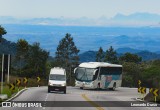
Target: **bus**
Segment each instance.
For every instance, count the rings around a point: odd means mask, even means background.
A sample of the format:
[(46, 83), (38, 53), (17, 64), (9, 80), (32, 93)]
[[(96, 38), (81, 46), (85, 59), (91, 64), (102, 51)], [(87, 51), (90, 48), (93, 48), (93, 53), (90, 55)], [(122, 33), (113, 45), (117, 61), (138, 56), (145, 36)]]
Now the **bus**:
[(75, 85), (76, 87), (80, 87), (80, 89), (88, 88), (93, 89), (108, 89), (115, 90), (116, 88), (121, 86), (122, 80), (122, 65), (113, 64), (102, 62), (84, 62), (86, 63), (81, 63), (78, 67), (74, 69), (75, 79)]

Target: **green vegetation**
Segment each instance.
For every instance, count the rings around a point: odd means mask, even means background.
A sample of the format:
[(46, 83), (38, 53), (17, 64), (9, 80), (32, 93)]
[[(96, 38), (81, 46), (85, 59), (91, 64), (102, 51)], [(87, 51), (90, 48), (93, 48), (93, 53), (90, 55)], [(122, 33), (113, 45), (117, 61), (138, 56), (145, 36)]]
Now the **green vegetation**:
[(135, 54), (127, 53), (126, 53), (118, 59), (120, 60), (118, 61), (123, 62), (131, 62), (138, 63), (142, 61), (142, 58)]
[(101, 62), (105, 62), (117, 64), (118, 63), (118, 59), (117, 54), (113, 47), (111, 45), (110, 48), (107, 50), (106, 50), (105, 54), (102, 48), (101, 46), (96, 54), (96, 58), (95, 56), (96, 60), (96, 61)]
[(106, 52), (105, 59), (104, 60), (105, 62), (114, 63), (118, 63), (117, 54), (113, 47), (111, 45), (110, 47)]
[(104, 52), (102, 48), (103, 47), (100, 47), (96, 55), (96, 61), (99, 62), (103, 62), (104, 60)]
[(56, 54), (55, 52), (56, 56), (57, 57), (55, 57), (57, 61), (61, 67), (67, 67), (72, 65), (76, 65), (77, 64), (79, 60), (79, 56), (78, 55), (79, 51), (75, 45), (75, 43), (73, 41), (73, 37), (71, 37), (71, 35), (67, 33), (65, 37), (66, 38), (64, 38), (60, 41), (58, 46), (57, 49)]
[(123, 65), (123, 73), (122, 86), (133, 87), (138, 87), (138, 80), (142, 79), (141, 78), (140, 74), (141, 75), (142, 68), (139, 67), (142, 65), (138, 64), (137, 64), (133, 62), (125, 62), (121, 65)]
[(31, 45), (28, 44), (28, 42), (22, 39), (20, 39), (19, 41), (18, 39), (17, 46), (17, 51), (14, 62), (15, 62), (16, 66), (12, 66), (13, 68), (12, 72), (13, 72), (14, 75), (17, 75), (23, 77), (27, 77), (29, 78), (39, 76), (45, 78), (47, 78), (46, 73), (46, 66), (47, 60), (49, 56), (49, 52), (48, 52), (45, 50), (40, 48), (40, 44), (36, 42)]
[(0, 43), (2, 40), (2, 36), (6, 34), (7, 33), (5, 29), (0, 25)]
[(54, 63), (55, 65), (58, 64), (57, 66), (59, 66), (65, 68), (67, 73), (67, 79), (68, 79), (67, 81), (68, 85), (73, 85), (74, 83), (74, 79), (75, 81), (74, 77), (72, 77), (73, 75), (72, 68), (76, 66), (79, 62), (79, 55), (78, 57), (79, 50), (75, 45), (74, 40), (73, 42), (73, 37), (71, 37), (71, 35), (67, 33), (65, 37), (60, 41), (55, 54), (56, 54), (55, 61), (56, 59), (56, 63)]
[[(18, 87), (14, 87), (16, 88), (14, 90), (10, 90), (9, 87), (10, 86), (3, 86), (3, 90), (2, 94), (7, 94), (8, 95), (8, 99), (9, 98), (13, 95), (18, 92)], [(23, 87), (19, 87), (19, 91), (25, 88)]]
[[(23, 82), (23, 78), (26, 77), (29, 79), (27, 86), (31, 86), (30, 87), (34, 86), (43, 85), (47, 85), (48, 72), (50, 68), (49, 66), (49, 69), (47, 63), (49, 55), (49, 54), (50, 53), (40, 47), (40, 44), (36, 42), (31, 45), (24, 39), (20, 39), (16, 42), (18, 43), (12, 43), (1, 37), (5, 34), (7, 33), (5, 29), (4, 28), (0, 26), (0, 36), (1, 40), (0, 45), (0, 53), (3, 54), (11, 54), (12, 57), (11, 64), (10, 82), (12, 83), (16, 81), (17, 78), (21, 79)], [(41, 79), (40, 83), (38, 85), (36, 79), (36, 78), (38, 75)], [(0, 56), (0, 65), (1, 65), (1, 61), (2, 59)], [(1, 70), (1, 66), (0, 67), (0, 72)], [(6, 85), (7, 84), (3, 85), (6, 86)]]
[[(46, 81), (48, 80), (42, 79), (41, 80), (38, 84), (37, 82), (37, 79), (35, 78), (28, 78), (28, 82), (26, 86), (27, 87), (34, 87), (43, 86), (47, 85), (48, 82)], [(4, 83), (3, 90), (2, 94), (7, 94), (8, 95), (8, 99), (9, 98), (14, 95), (18, 92), (18, 86), (16, 85), (15, 86), (15, 90), (12, 90), (12, 92), (9, 88), (8, 84), (6, 83)], [(14, 76), (10, 76), (10, 84), (14, 84), (12, 83), (16, 84), (16, 80), (16, 79), (20, 79), (21, 81), (20, 87), (19, 87), (19, 91), (25, 88), (25, 86), (23, 82), (23, 77)], [(2, 101), (4, 101), (0, 99), (0, 103)]]

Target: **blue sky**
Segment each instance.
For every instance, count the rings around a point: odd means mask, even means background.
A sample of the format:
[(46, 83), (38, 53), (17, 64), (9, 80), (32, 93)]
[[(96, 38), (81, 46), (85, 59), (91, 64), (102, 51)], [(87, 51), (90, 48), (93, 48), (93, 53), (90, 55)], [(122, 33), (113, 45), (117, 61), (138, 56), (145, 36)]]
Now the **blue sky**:
[(61, 16), (68, 18), (77, 18), (82, 17), (97, 18), (103, 16), (109, 17), (109, 18), (114, 16), (118, 13), (124, 14), (127, 15), (138, 12), (144, 12), (160, 14), (160, 0), (0, 0), (0, 16), (11, 16), (19, 18), (26, 18), (45, 17), (63, 17)]

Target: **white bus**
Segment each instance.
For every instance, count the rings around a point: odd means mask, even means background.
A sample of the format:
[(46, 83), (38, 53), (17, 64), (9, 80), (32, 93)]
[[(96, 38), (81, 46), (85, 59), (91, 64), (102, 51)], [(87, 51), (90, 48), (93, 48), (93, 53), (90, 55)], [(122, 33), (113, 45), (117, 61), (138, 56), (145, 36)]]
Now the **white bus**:
[(78, 67), (74, 69), (75, 76), (76, 82), (75, 80), (75, 85), (76, 87), (80, 87), (80, 89), (86, 88), (97, 89), (105, 89), (109, 88), (110, 89), (115, 90), (116, 87), (120, 87), (121, 86), (122, 78), (122, 65), (113, 64), (102, 62), (87, 62), (85, 63), (81, 63)]

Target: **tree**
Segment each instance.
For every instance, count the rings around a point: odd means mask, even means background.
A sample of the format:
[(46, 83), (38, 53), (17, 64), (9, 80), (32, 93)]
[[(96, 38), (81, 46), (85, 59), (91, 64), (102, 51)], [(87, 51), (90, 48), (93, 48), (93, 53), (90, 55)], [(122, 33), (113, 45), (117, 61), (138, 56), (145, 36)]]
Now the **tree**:
[(65, 37), (60, 41), (58, 46), (57, 49), (56, 54), (55, 52), (56, 56), (57, 57), (55, 57), (58, 62), (60, 62), (60, 66), (64, 67), (68, 67), (72, 65), (76, 65), (79, 61), (79, 55), (78, 57), (79, 50), (75, 45), (74, 40), (73, 42), (73, 37), (71, 37), (71, 35), (67, 33)]
[(26, 54), (28, 50), (29, 46), (29, 45), (27, 41), (23, 39), (19, 39), (17, 42), (17, 57), (25, 57)]
[(110, 46), (110, 48), (106, 51), (106, 55), (104, 61), (111, 63), (118, 63), (117, 56), (116, 57), (116, 52), (112, 46)]
[(0, 43), (2, 39), (2, 37), (3, 35), (7, 33), (5, 29), (0, 25)]
[(60, 65), (58, 66), (60, 66), (66, 69), (67, 75), (67, 80), (68, 78), (67, 83), (69, 83), (71, 85), (73, 85), (73, 82), (71, 82), (75, 79), (71, 76), (73, 76), (72, 67), (78, 64), (79, 62), (79, 55), (78, 57), (79, 50), (75, 45), (74, 40), (73, 42), (73, 37), (71, 37), (71, 35), (67, 33), (65, 37), (60, 41), (58, 46), (57, 49), (56, 53), (55, 53), (56, 55), (55, 60), (56, 58), (56, 63)]
[(18, 62), (20, 65), (20, 73), (17, 75), (21, 76), (30, 77), (37, 76), (41, 76), (45, 77), (48, 76), (44, 73), (46, 73), (46, 65), (49, 54), (49, 52), (46, 52), (48, 51), (42, 49), (41, 47), (40, 49), (40, 43), (37, 43), (37, 42), (32, 45), (29, 45), (27, 41), (23, 39), (21, 39), (17, 41), (17, 45), (16, 62)]
[(26, 75), (28, 74), (29, 77), (37, 75), (40, 76), (46, 76), (46, 66), (47, 60), (49, 56), (49, 52), (47, 52), (47, 51), (40, 48), (40, 43), (36, 43), (38, 42), (34, 43), (34, 44), (29, 46), (29, 50), (27, 54), (27, 64), (25, 68), (26, 70)]
[(142, 61), (142, 58), (135, 54), (127, 53), (126, 53), (118, 59), (122, 62), (131, 62), (138, 63)]
[(104, 53), (102, 47), (100, 47), (96, 55), (96, 61), (99, 62), (103, 62), (104, 58)]
[(123, 65), (123, 73), (122, 78), (123, 82), (122, 80), (122, 86), (134, 87), (138, 87), (138, 83), (137, 82), (142, 79), (141, 77), (141, 73), (143, 69), (141, 68), (140, 64), (137, 64), (133, 62), (124, 62)]
[(146, 66), (144, 70), (141, 74), (143, 79), (146, 79), (144, 81), (148, 88), (149, 87), (156, 87), (154, 88), (158, 87), (157, 88), (159, 87), (160, 89), (160, 81), (159, 83), (160, 79), (160, 60), (156, 60), (152, 61), (151, 65), (147, 67)]
[(21, 75), (22, 64), (22, 62), (24, 66), (24, 64), (28, 50), (29, 45), (27, 41), (23, 39), (19, 39), (17, 42), (17, 46), (16, 59), (19, 64), (20, 69), (20, 73)]

